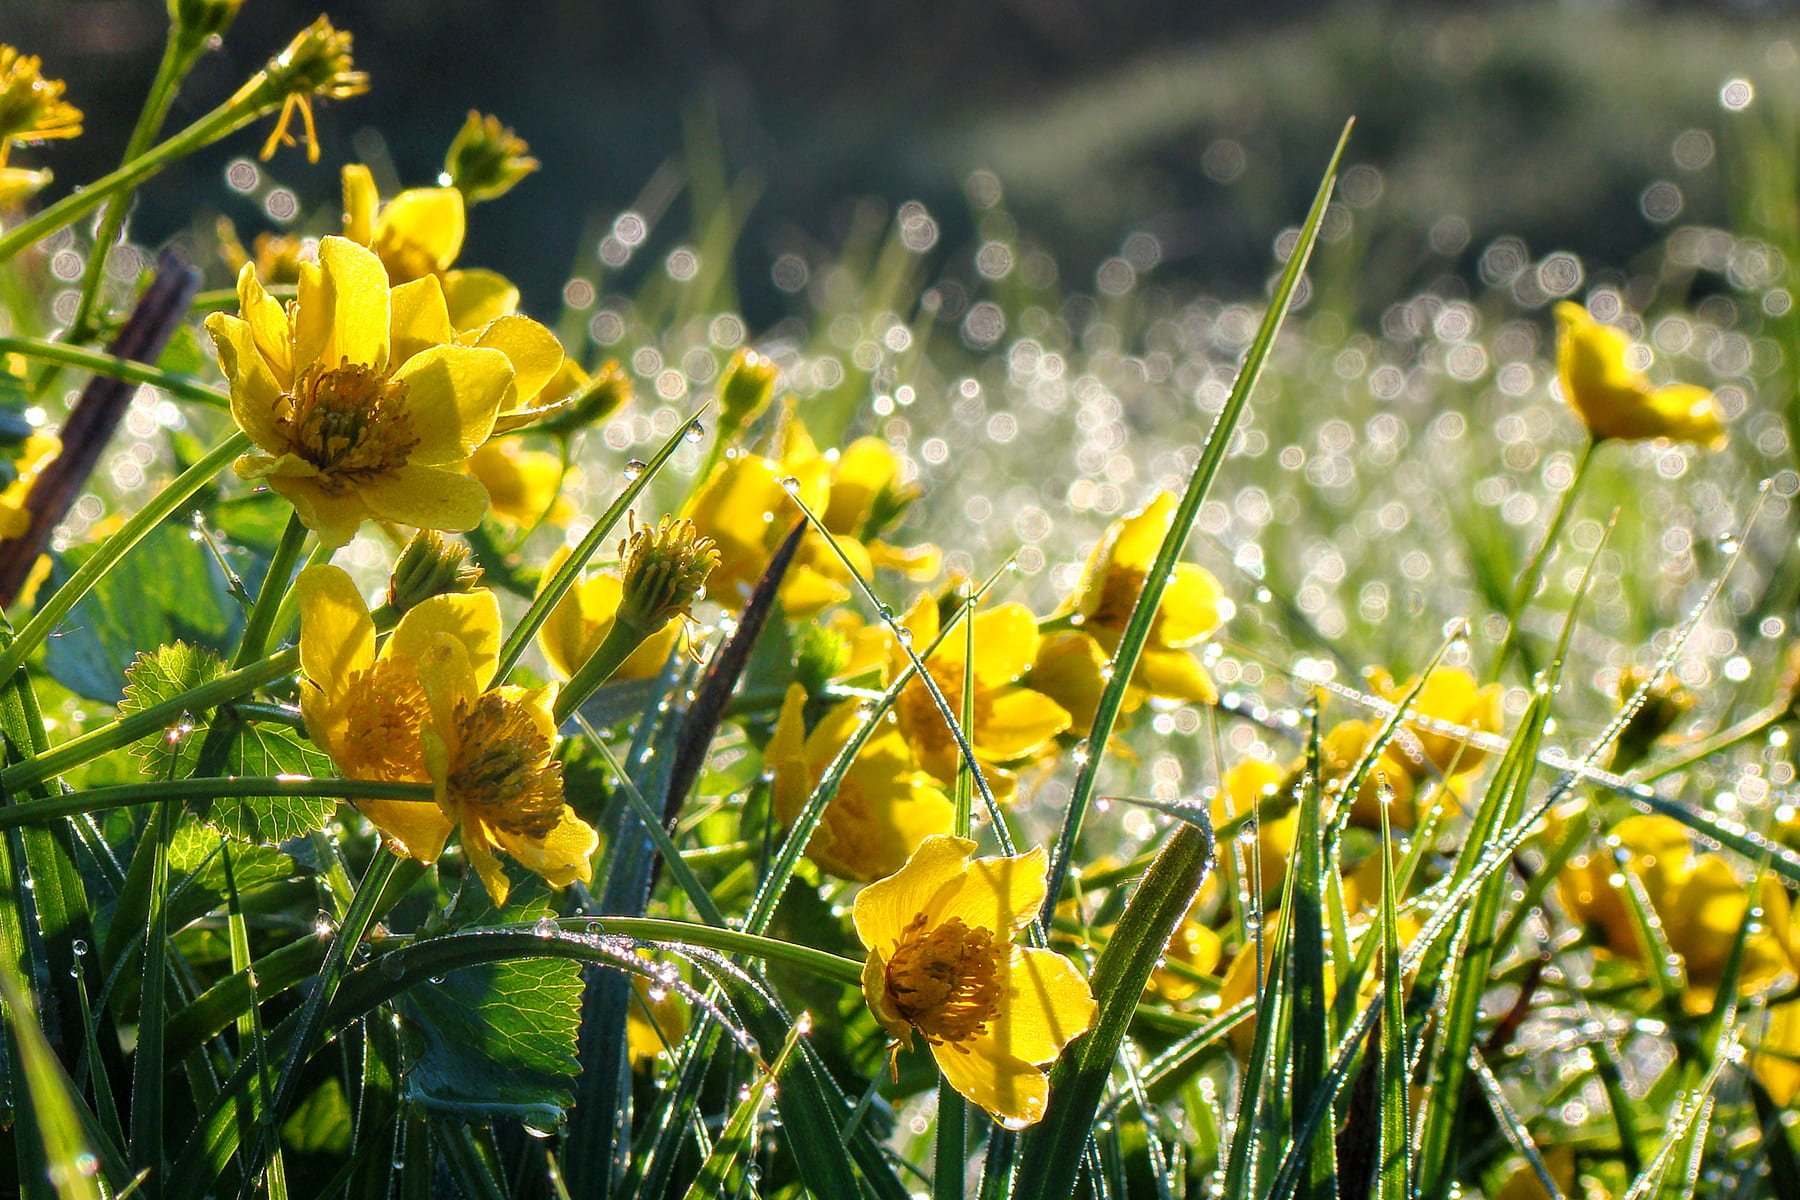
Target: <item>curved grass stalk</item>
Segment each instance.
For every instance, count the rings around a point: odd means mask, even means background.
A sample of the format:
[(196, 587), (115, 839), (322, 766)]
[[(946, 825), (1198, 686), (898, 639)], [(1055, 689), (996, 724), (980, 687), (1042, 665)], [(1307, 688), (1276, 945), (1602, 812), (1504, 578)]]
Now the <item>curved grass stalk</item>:
[(0, 807), (0, 829), (15, 828), (80, 814), (99, 812), (143, 804), (253, 796), (332, 797), (343, 799), (386, 799), (434, 802), (433, 786), (426, 784), (284, 776), (232, 776), (153, 781), (88, 789)]
[(77, 369), (138, 385), (155, 387), (181, 399), (193, 401), (222, 411), (229, 408), (229, 394), (193, 377), (168, 371), (103, 352), (42, 339), (14, 336), (0, 336), (0, 354), (14, 353), (26, 358)]
[(174, 480), (125, 522), (37, 611), (19, 631), (15, 640), (0, 655), (0, 679), (16, 671), (90, 589), (143, 538), (216, 476), (250, 445), (249, 437), (240, 431), (236, 431)]
[(1042, 925), (1053, 915), (1088, 808), (1097, 787), (1099, 768), (1169, 578), (1212, 484), (1224, 462), (1232, 437), (1295, 293), (1323, 221), (1340, 162), (1354, 121), (1347, 123), (1329, 161), (1307, 217), (1229, 397), (1214, 422), (1170, 525), (1133, 607), (1110, 666), (1110, 674), (1097, 706), (1089, 736), (1090, 755), (1079, 767), (1066, 812), (1050, 858), (1047, 890)]

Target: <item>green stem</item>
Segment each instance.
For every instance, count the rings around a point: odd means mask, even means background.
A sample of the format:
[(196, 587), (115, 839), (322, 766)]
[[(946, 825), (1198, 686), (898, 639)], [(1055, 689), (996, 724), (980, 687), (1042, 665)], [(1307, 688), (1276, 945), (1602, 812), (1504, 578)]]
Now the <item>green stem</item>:
[(1682, 747), (1680, 756), (1638, 774), (1639, 781), (1648, 782), (1665, 777), (1696, 763), (1761, 736), (1789, 716), (1790, 706), (1785, 701), (1764, 709), (1703, 739)]
[(644, 641), (645, 635), (634, 627), (616, 619), (601, 644), (559, 692), (552, 714), (559, 725), (602, 685)]
[(283, 776), (219, 776), (176, 780), (163, 780), (86, 789), (0, 807), (0, 830), (66, 817), (144, 804), (251, 796), (282, 796), (349, 799), (383, 799), (432, 802), (435, 796), (430, 784)]
[(68, 366), (134, 384), (153, 386), (177, 398), (194, 401), (218, 409), (229, 409), (229, 395), (188, 376), (170, 372), (98, 351), (83, 349), (47, 340), (23, 337), (0, 336), (0, 354), (15, 353), (27, 358)]
[(9, 260), (26, 247), (75, 222), (118, 195), (128, 192), (170, 164), (233, 132), (278, 107), (282, 98), (278, 91), (267, 86), (268, 76), (261, 74), (224, 103), (178, 133), (132, 159), (103, 178), (40, 211), (35, 216), (0, 235), (0, 264)]
[(180, 475), (135, 514), (85, 562), (39, 609), (20, 631), (15, 641), (0, 654), (0, 678), (10, 677), (55, 628), (82, 597), (144, 537), (222, 471), (228, 463), (250, 445), (249, 437), (236, 431), (211, 452)]
[(310, 532), (296, 513), (292, 514), (272, 557), (247, 620), (240, 645), (231, 665), (233, 669), (241, 669), (264, 657), (268, 642), (294, 570)]
[[(236, 287), (203, 291), (197, 294), (190, 305), (190, 310), (196, 314), (233, 309), (238, 303), (239, 297)], [(297, 295), (297, 287), (293, 284), (265, 284), (264, 291), (273, 298), (282, 301), (294, 299)]]
[[(179, 24), (173, 24), (151, 88), (123, 154), (123, 164), (129, 164), (144, 153), (162, 127), (183, 79), (198, 59), (202, 46), (184, 35)], [(134, 186), (126, 186), (111, 197), (96, 229), (76, 311), (63, 340), (79, 344), (95, 333), (93, 318), (110, 252), (122, 233)], [(48, 372), (38, 394), (48, 390), (48, 383), (56, 373)]]
[(1556, 510), (1542, 540), (1526, 564), (1506, 614), (1507, 632), (1493, 663), (1491, 675), (1495, 680), (1502, 674), (1514, 650), (1524, 651), (1520, 641), (1520, 620), (1526, 607), (1538, 588), (1550, 556), (1574, 508), (1574, 502), (1582, 486), (1600, 441), (1590, 439), (1578, 460), (1573, 477), (1559, 498)]

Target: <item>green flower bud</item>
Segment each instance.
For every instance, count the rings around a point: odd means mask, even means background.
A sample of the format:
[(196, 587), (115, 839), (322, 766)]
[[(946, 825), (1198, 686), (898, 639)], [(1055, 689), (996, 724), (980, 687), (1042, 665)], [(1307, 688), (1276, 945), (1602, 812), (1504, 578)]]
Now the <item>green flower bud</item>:
[(539, 161), (529, 156), (527, 143), (501, 124), (496, 117), (471, 110), (447, 152), (444, 168), (452, 186), (462, 192), (469, 203), (501, 197), (526, 176), (538, 169)]
[(719, 390), (722, 440), (748, 425), (767, 407), (773, 397), (780, 375), (779, 369), (772, 360), (749, 349), (740, 349), (734, 356), (727, 368)]
[(616, 360), (607, 360), (573, 396), (558, 405), (557, 410), (538, 425), (541, 430), (552, 435), (566, 436), (604, 420), (633, 399), (633, 388), (630, 378)]
[(701, 535), (692, 520), (664, 517), (653, 527), (635, 528), (620, 544), (622, 567), (622, 592), (615, 623), (632, 629), (646, 637), (662, 628), (670, 619), (687, 614), (721, 555), (712, 539)]
[(213, 38), (222, 36), (237, 17), (244, 0), (168, 0), (169, 17), (177, 39), (189, 46), (197, 47)]
[(396, 560), (388, 591), (388, 604), (397, 613), (403, 613), (434, 596), (470, 592), (476, 588), (482, 576), (482, 569), (470, 561), (470, 550), (462, 544), (451, 540), (436, 530), (421, 529), (408, 541)]

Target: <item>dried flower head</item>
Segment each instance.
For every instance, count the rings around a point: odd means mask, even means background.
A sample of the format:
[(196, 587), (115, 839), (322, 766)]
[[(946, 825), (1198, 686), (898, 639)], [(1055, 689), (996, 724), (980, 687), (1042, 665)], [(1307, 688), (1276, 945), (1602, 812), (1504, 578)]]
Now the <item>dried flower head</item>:
[(270, 158), (278, 146), (296, 144), (288, 129), (295, 112), (299, 112), (309, 162), (318, 162), (319, 154), (311, 105), (312, 99), (345, 99), (367, 91), (368, 75), (353, 68), (351, 34), (336, 29), (324, 15), (293, 39), (281, 53), (272, 58), (250, 87), (259, 92), (272, 93), (282, 104), (277, 123), (261, 152), (262, 159)]
[(496, 198), (505, 194), (524, 178), (539, 168), (538, 160), (529, 156), (528, 144), (493, 116), (471, 110), (447, 152), (444, 167), (451, 184), (471, 203)]

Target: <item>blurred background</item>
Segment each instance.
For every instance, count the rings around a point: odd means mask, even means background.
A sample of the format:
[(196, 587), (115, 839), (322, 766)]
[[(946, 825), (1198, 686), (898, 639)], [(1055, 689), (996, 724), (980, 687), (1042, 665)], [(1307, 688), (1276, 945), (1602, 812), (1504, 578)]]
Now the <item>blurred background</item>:
[[(504, 263), (534, 310), (553, 306), (577, 262), (593, 259), (621, 211), (642, 213), (650, 233), (613, 275), (655, 269), (690, 224), (682, 160), (753, 199), (735, 248), (743, 309), (754, 326), (785, 312), (778, 262), (854, 238), (859, 223), (885, 222), (903, 201), (922, 201), (935, 223), (940, 270), (972, 275), (983, 238), (972, 212), (993, 209), (997, 184), (1020, 237), (1054, 248), (1065, 286), (1090, 289), (1095, 271), (1122, 254), (1138, 274), (1223, 295), (1254, 290), (1267, 273), (1271, 242), (1300, 215), (1343, 118), (1355, 114), (1358, 129), (1344, 199), (1369, 212), (1362, 302), (1372, 316), (1396, 296), (1448, 275), (1477, 276), (1484, 248), (1504, 233), (1527, 261), (1557, 250), (1624, 269), (1678, 224), (1723, 224), (1721, 102), (1734, 80), (1765, 89), (1798, 76), (1792, 4), (1537, 3), (1520, 5), (1015, 1), (999, 3), (722, 0), (597, 5), (588, 0), (372, 0), (328, 6), (374, 81), (369, 95), (321, 109), (321, 163), (290, 149), (260, 169), (249, 188), (220, 186), (232, 161), (254, 155), (261, 126), (155, 180), (139, 198), (134, 236), (149, 245), (179, 231), (197, 196), (222, 205), (246, 236), (330, 201), (342, 161), (368, 160), (390, 188), (431, 183), (467, 107), (496, 113), (526, 138), (545, 169), (474, 220), (464, 263)], [(114, 166), (158, 58), (165, 21), (163, 0), (0, 0), (2, 36), (38, 51), (90, 118), (87, 136), (33, 156), (67, 184)], [(225, 47), (198, 67), (168, 128), (204, 112), (320, 11), (316, 0), (249, 0)]]

